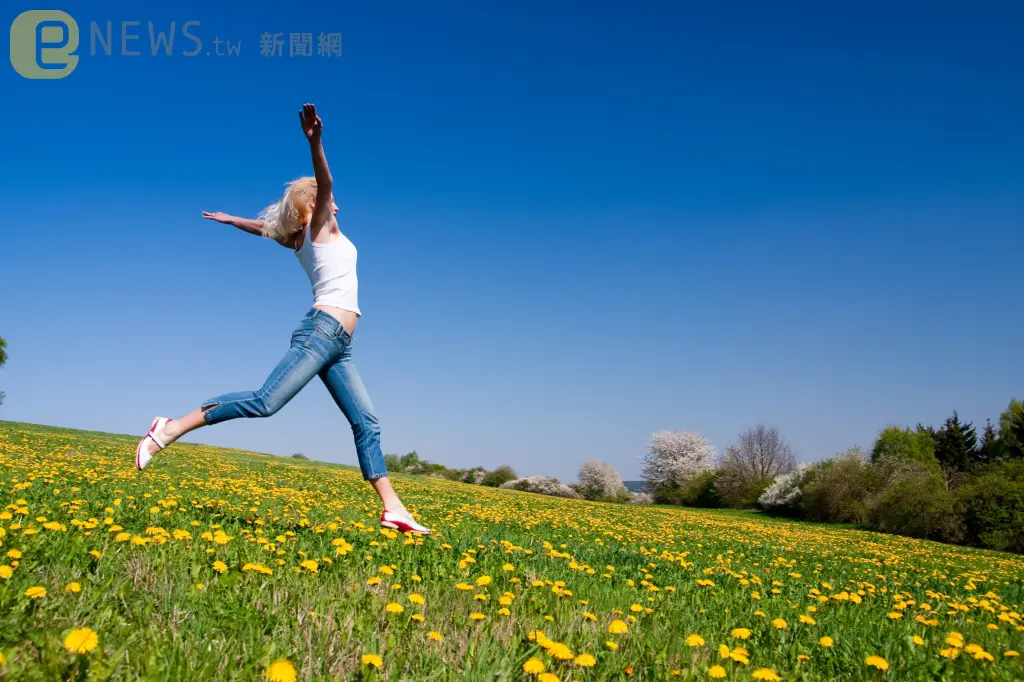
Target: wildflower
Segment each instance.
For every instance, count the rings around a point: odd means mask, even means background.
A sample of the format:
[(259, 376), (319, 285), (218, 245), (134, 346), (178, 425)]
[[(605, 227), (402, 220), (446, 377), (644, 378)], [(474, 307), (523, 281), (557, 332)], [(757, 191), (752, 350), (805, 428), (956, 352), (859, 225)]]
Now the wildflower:
[(576, 657), (573, 662), (575, 665), (583, 667), (593, 667), (596, 663), (596, 658), (590, 654), (585, 653)]
[(946, 636), (945, 642), (951, 646), (957, 648), (963, 648), (964, 644), (963, 635), (958, 632), (951, 632)]
[(226, 572), (228, 568), (226, 564), (222, 561), (218, 560), (218, 561), (213, 562), (212, 567), (216, 572), (222, 574)]
[(383, 664), (383, 660), (380, 656), (376, 654), (369, 653), (363, 655), (361, 659), (362, 666), (363, 665), (371, 666), (377, 668), (381, 668)]
[(373, 586), (377, 585), (381, 583), (381, 578), (378, 576), (372, 576), (374, 577), (369, 578), (367, 582), (368, 587), (369, 586)]
[(529, 658), (523, 665), (523, 672), (526, 674), (538, 674), (544, 671), (545, 666), (543, 662), (535, 658)]
[(612, 651), (616, 651), (619, 647), (619, 646), (616, 642), (610, 641), (606, 641), (605, 645), (608, 649)]
[(868, 665), (884, 671), (889, 669), (889, 664), (883, 657), (876, 655), (872, 655), (865, 658), (865, 663)]
[(705, 640), (698, 634), (690, 634), (685, 641), (688, 646), (693, 647), (697, 647), (704, 646)]
[(444, 637), (439, 632), (435, 631), (431, 631), (427, 633), (427, 637), (432, 640), (437, 641), (443, 641)]
[(731, 631), (731, 636), (738, 639), (744, 640), (748, 639), (751, 635), (751, 631), (746, 628), (736, 628)]
[(40, 586), (34, 586), (27, 589), (24, 594), (27, 597), (31, 599), (39, 599), (45, 597), (47, 593), (47, 591), (44, 587)]
[(413, 621), (421, 623), (424, 622), (425, 618), (422, 614), (418, 613), (411, 615), (411, 618)]
[(485, 619), (485, 614), (478, 612), (474, 612), (470, 614), (469, 618), (474, 621), (481, 621)]
[(271, 664), (267, 668), (264, 674), (270, 682), (295, 682), (295, 667), (288, 658), (278, 658)]
[(614, 619), (610, 624), (608, 629), (609, 633), (614, 634), (623, 634), (628, 632), (628, 627), (625, 622), (619, 619)]
[(515, 566), (513, 564), (509, 563), (505, 563), (502, 567), (504, 571), (513, 571), (515, 570)]
[(546, 673), (541, 673), (538, 677), (538, 682), (559, 682), (559, 678), (554, 674), (545, 672)]
[(492, 582), (492, 577), (484, 575), (486, 576), (481, 576), (477, 578), (476, 583), (479, 586), (486, 586)]
[(828, 636), (824, 636), (819, 639), (819, 643), (821, 647), (829, 648), (833, 646), (834, 642), (833, 638)]
[(548, 649), (548, 653), (553, 657), (560, 660), (570, 660), (574, 658), (574, 655), (570, 649), (564, 644), (556, 642), (552, 642)]
[(5, 580), (10, 578), (13, 574), (13, 570), (11, 566), (7, 565), (0, 565), (0, 578)]
[(815, 626), (816, 622), (814, 618), (803, 613), (799, 618), (800, 622), (806, 624)]
[(318, 573), (319, 565), (317, 561), (313, 560), (305, 560), (300, 563), (301, 567), (313, 573)]
[(409, 601), (414, 604), (421, 605), (425, 604), (425, 598), (420, 594), (416, 593), (412, 593), (408, 595)]
[(386, 605), (386, 611), (390, 613), (394, 613), (396, 614), (401, 613), (405, 610), (403, 606), (395, 602), (391, 602)]
[(1014, 650), (1006, 650), (1003, 655), (1008, 658), (1014, 657), (1018, 657), (1020, 656), (1019, 652), (1018, 652)]
[(786, 621), (782, 618), (777, 618), (772, 621), (773, 628), (774, 627), (777, 629), (787, 629), (788, 625)]
[(21, 559), (23, 555), (21, 551), (17, 549), (12, 549), (8, 551), (6, 556), (9, 558), (17, 560), (17, 559)]
[(960, 649), (956, 647), (950, 647), (952, 648), (941, 649), (939, 652), (940, 656), (954, 660), (958, 657), (960, 653)]
[(710, 677), (718, 679), (726, 677), (726, 669), (719, 665), (714, 665), (707, 671)]
[(781, 679), (773, 669), (767, 668), (760, 668), (752, 673), (752, 677), (757, 680), (762, 680), (766, 682), (781, 682)]
[(925, 640), (919, 636), (915, 634), (912, 638), (912, 640), (913, 644), (919, 646), (925, 645)]
[(98, 645), (98, 637), (96, 633), (88, 627), (73, 630), (68, 634), (64, 641), (64, 645), (67, 650), (72, 653), (84, 654), (94, 651)]
[(81, 592), (81, 587), (80, 583), (74, 581), (69, 583), (65, 586), (64, 591), (70, 593), (77, 593)]

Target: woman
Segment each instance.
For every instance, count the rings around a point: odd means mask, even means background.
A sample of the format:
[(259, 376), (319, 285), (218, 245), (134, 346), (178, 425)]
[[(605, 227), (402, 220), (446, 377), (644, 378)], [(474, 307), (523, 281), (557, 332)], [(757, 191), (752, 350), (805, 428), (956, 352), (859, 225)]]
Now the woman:
[(205, 218), (229, 224), (252, 234), (265, 236), (294, 251), (311, 281), (315, 302), (292, 335), (290, 349), (258, 391), (223, 394), (204, 402), (200, 408), (177, 420), (157, 417), (137, 448), (136, 468), (144, 470), (154, 455), (187, 433), (201, 427), (240, 417), (266, 417), (276, 413), (315, 376), (319, 376), (352, 426), (361, 472), (378, 493), (383, 505), (381, 526), (422, 535), (431, 532), (412, 518), (390, 484), (380, 446), (379, 425), (368, 396), (351, 358), (351, 341), (360, 313), (357, 303), (356, 248), (339, 230), (332, 190), (332, 181), (321, 140), (322, 122), (312, 104), (305, 104), (298, 116), (311, 149), (315, 178), (302, 178), (291, 183), (280, 201), (264, 210), (256, 221), (217, 213), (202, 213)]

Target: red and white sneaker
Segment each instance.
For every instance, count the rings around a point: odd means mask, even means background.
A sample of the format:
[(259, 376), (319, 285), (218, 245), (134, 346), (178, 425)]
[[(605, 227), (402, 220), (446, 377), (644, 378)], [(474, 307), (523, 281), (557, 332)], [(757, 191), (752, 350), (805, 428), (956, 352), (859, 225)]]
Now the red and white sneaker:
[(136, 466), (139, 471), (143, 470), (149, 463), (153, 457), (149, 452), (149, 448), (148, 444), (151, 440), (157, 447), (156, 453), (166, 447), (166, 446), (158, 433), (172, 420), (162, 417), (156, 417), (153, 422), (150, 430), (146, 436), (141, 440), (137, 447), (136, 456)]
[(382, 514), (380, 522), (381, 526), (397, 530), (401, 532), (408, 532), (423, 535), (427, 535), (431, 533), (429, 529), (416, 522), (410, 515), (401, 514), (384, 510)]

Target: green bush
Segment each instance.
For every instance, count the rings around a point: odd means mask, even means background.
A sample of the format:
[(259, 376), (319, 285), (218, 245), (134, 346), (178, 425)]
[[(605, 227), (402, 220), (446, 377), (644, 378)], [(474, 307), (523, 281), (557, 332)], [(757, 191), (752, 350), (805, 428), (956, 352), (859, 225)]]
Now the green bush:
[(892, 475), (883, 491), (873, 500), (869, 513), (871, 525), (878, 531), (920, 538), (926, 538), (950, 542), (958, 542), (963, 538), (962, 522), (954, 496), (947, 487), (944, 478), (929, 467), (916, 463), (909, 463)]
[(502, 465), (493, 471), (489, 472), (482, 477), (480, 485), (491, 487), (499, 487), (506, 482), (518, 478), (516, 473), (509, 465)]
[(1018, 459), (985, 467), (982, 472), (956, 491), (957, 498), (963, 510), (963, 518), (967, 542), (988, 548), (1024, 554), (1024, 460)]
[(721, 502), (718, 496), (716, 484), (717, 480), (717, 471), (709, 469), (698, 473), (681, 485), (667, 486), (657, 490), (653, 493), (652, 498), (656, 504), (681, 505), (702, 508), (718, 508), (722, 506)]
[(718, 475), (715, 479), (715, 493), (721, 507), (740, 509), (752, 509), (757, 507), (758, 500), (767, 488), (775, 480), (771, 476), (748, 478), (743, 477)]
[(866, 523), (869, 517), (869, 500), (872, 492), (878, 488), (878, 474), (858, 449), (852, 449), (838, 457), (811, 465), (804, 476), (800, 506), (804, 517), (814, 521), (857, 523)]

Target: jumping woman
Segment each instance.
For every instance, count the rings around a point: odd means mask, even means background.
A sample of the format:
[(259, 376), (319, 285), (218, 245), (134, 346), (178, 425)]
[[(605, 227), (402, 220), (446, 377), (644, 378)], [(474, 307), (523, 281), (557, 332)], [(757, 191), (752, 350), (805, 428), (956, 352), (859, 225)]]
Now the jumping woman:
[(360, 313), (357, 303), (356, 247), (339, 231), (330, 175), (321, 138), (323, 125), (313, 104), (305, 104), (299, 114), (300, 124), (310, 146), (315, 178), (305, 177), (290, 183), (283, 197), (254, 220), (205, 211), (202, 217), (234, 226), (248, 233), (267, 237), (292, 250), (310, 278), (315, 303), (292, 334), (290, 348), (258, 391), (229, 393), (205, 401), (200, 408), (177, 420), (157, 417), (137, 448), (136, 467), (144, 470), (156, 454), (191, 430), (237, 418), (267, 417), (277, 412), (315, 376), (319, 376), (351, 425), (362, 475), (373, 487), (384, 505), (380, 525), (405, 532), (428, 534), (429, 530), (414, 520), (391, 486), (380, 445), (380, 428), (368, 396), (351, 357), (352, 338)]

